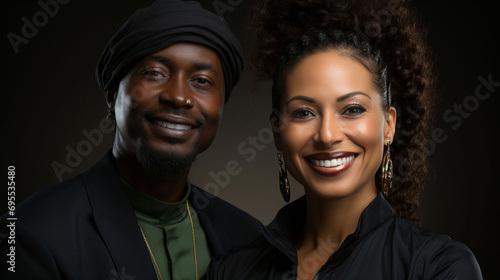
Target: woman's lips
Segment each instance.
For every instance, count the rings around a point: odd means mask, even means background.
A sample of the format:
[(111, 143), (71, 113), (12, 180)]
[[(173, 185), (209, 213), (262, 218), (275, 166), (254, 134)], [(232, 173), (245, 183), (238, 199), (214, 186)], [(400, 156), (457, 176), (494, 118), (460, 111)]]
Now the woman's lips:
[(312, 169), (322, 175), (331, 176), (340, 175), (346, 171), (352, 166), (356, 159), (357, 155), (356, 153), (348, 152), (338, 152), (334, 153), (329, 153), (315, 154), (307, 157), (307, 161), (312, 168)]

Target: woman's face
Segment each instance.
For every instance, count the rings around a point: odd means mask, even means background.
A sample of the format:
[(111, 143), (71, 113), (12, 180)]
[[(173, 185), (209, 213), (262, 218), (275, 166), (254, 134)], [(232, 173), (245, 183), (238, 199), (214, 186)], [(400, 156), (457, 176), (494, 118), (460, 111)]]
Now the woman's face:
[(371, 73), (360, 63), (349, 57), (340, 55), (338, 51), (327, 51), (308, 56), (296, 65), (287, 78), (286, 91), (281, 98), (282, 114), (279, 120), (271, 115), (271, 122), (275, 131), (275, 142), (278, 149), (283, 151), (286, 165), (291, 175), (305, 187), (306, 193), (314, 193), (324, 198), (345, 197), (361, 191), (369, 191), (373, 193), (375, 189), (375, 175), (382, 161), (385, 140), (392, 140), (395, 131), (396, 111), (392, 107), (388, 112), (383, 109), (381, 97), (373, 83)]

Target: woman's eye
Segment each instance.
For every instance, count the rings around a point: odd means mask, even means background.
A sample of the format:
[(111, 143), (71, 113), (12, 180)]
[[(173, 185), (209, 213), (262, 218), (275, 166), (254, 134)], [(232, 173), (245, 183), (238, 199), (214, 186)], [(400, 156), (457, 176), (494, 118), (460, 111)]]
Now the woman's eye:
[(350, 116), (356, 116), (361, 114), (365, 112), (366, 110), (365, 108), (359, 105), (355, 105), (353, 106), (349, 106), (344, 110), (343, 114)]
[(299, 109), (292, 112), (291, 117), (294, 118), (302, 119), (314, 116), (314, 115), (311, 111), (304, 109)]

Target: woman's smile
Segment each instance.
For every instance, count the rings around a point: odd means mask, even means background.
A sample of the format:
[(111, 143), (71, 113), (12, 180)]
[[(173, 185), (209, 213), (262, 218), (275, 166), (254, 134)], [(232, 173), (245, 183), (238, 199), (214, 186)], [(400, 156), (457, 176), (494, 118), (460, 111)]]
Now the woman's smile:
[(357, 154), (349, 152), (337, 152), (333, 154), (325, 153), (317, 154), (306, 157), (307, 162), (310, 164), (311, 168), (321, 175), (332, 176), (339, 175), (343, 173), (349, 169), (354, 163)]
[[(363, 64), (336, 51), (324, 51), (306, 57), (293, 68), (287, 78), (286, 89), (282, 101), (284, 113), (280, 119), (282, 130), (276, 133), (277, 148), (283, 151), (286, 166), (291, 175), (304, 186), (307, 194), (314, 194), (325, 198), (342, 197), (359, 192), (375, 193), (375, 175), (381, 163), (384, 149), (384, 138), (392, 139), (395, 111), (387, 113), (383, 108), (381, 98), (370, 73)], [(275, 126), (279, 124), (274, 118)]]

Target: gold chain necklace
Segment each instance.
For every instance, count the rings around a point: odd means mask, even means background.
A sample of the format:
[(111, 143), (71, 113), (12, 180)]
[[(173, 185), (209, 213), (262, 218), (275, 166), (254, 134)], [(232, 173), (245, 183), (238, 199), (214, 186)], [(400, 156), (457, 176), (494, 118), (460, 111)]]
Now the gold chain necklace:
[[(190, 222), (191, 226), (193, 244), (193, 248), (195, 267), (195, 272), (196, 280), (198, 280), (197, 256), (196, 251), (196, 244), (195, 239), (194, 226), (192, 218), (190, 211), (188, 200), (186, 200), (186, 205)], [(146, 238), (142, 228), (139, 223), (139, 227), (142, 235), (147, 247), (154, 264), (160, 280), (162, 280), (162, 277), (159, 268), (152, 251)]]

